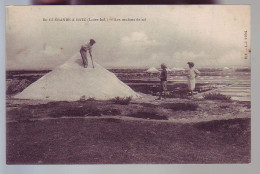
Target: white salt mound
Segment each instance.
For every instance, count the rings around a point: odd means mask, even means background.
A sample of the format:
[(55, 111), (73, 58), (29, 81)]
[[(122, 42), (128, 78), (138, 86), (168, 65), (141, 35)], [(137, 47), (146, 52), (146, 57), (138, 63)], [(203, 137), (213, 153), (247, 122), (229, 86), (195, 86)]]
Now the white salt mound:
[(111, 99), (117, 97), (130, 97), (134, 98), (138, 97), (138, 94), (134, 92), (131, 88), (118, 79), (115, 75), (104, 68), (95, 62), (94, 63), (94, 69), (90, 60), (89, 62), (88, 68), (83, 68), (80, 52), (70, 59), (63, 64), (59, 66), (49, 73), (42, 77), (38, 80), (29, 86), (19, 94), (14, 97), (20, 99), (34, 99), (43, 100), (66, 101), (74, 101), (78, 100), (83, 97), (86, 99), (90, 98), (94, 98), (98, 100), (104, 100)]
[(145, 72), (159, 72), (159, 70), (155, 69), (157, 68), (151, 67)]

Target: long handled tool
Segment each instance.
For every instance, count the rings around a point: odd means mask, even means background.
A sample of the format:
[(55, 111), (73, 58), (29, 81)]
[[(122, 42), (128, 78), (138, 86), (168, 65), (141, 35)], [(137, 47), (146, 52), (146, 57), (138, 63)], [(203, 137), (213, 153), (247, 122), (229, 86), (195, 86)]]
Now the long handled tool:
[(94, 66), (92, 56), (91, 57), (93, 67), (94, 69)]

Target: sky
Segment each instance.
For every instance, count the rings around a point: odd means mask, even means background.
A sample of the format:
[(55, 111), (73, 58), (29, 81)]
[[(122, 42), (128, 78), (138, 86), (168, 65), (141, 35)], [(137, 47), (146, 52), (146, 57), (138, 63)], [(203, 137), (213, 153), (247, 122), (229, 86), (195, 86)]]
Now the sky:
[[(152, 6), (145, 5), (141, 6), (18, 6), (9, 6), (6, 10), (6, 70), (36, 69), (53, 69), (67, 60), (74, 55), (79, 52), (81, 45), (89, 41), (89, 39), (95, 39), (96, 43), (93, 47), (93, 59), (103, 66), (110, 68), (138, 68), (159, 67), (161, 63), (165, 63), (169, 68), (176, 67), (181, 68), (186, 67), (188, 61), (194, 62), (197, 67), (250, 67), (250, 6), (246, 5), (180, 6)], [(135, 19), (135, 21), (122, 21), (122, 19)], [(70, 21), (60, 21), (61, 18), (68, 18)], [(108, 21), (100, 21), (100, 18), (105, 19)], [(246, 59), (244, 53), (249, 53)], [(55, 21), (48, 21), (53, 18)], [(98, 22), (93, 20), (98, 18)], [(43, 18), (47, 20), (43, 22)], [(137, 17), (140, 21), (136, 21)]]

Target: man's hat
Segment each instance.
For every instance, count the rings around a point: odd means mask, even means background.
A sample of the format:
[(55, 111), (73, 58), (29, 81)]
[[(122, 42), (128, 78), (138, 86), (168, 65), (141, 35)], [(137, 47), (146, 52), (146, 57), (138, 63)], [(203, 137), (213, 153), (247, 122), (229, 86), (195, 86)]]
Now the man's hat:
[(191, 62), (186, 63), (190, 65), (193, 67), (195, 65), (193, 64), (195, 63)]
[(160, 65), (162, 66), (160, 67), (164, 68), (168, 68), (167, 67), (164, 63)]
[(90, 39), (91, 44), (92, 43), (96, 43), (94, 39)]

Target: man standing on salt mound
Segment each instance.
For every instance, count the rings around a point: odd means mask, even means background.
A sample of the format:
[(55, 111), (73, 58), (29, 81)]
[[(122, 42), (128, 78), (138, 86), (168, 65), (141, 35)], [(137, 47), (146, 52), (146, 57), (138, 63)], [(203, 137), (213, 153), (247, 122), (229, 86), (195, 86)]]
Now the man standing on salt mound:
[[(92, 46), (96, 43), (94, 39), (90, 39), (89, 43), (85, 43), (85, 44), (81, 46), (80, 52), (82, 59), (84, 68), (87, 68), (88, 64), (87, 55), (87, 50), (89, 53), (92, 60)], [(94, 64), (93, 67), (94, 69)]]

